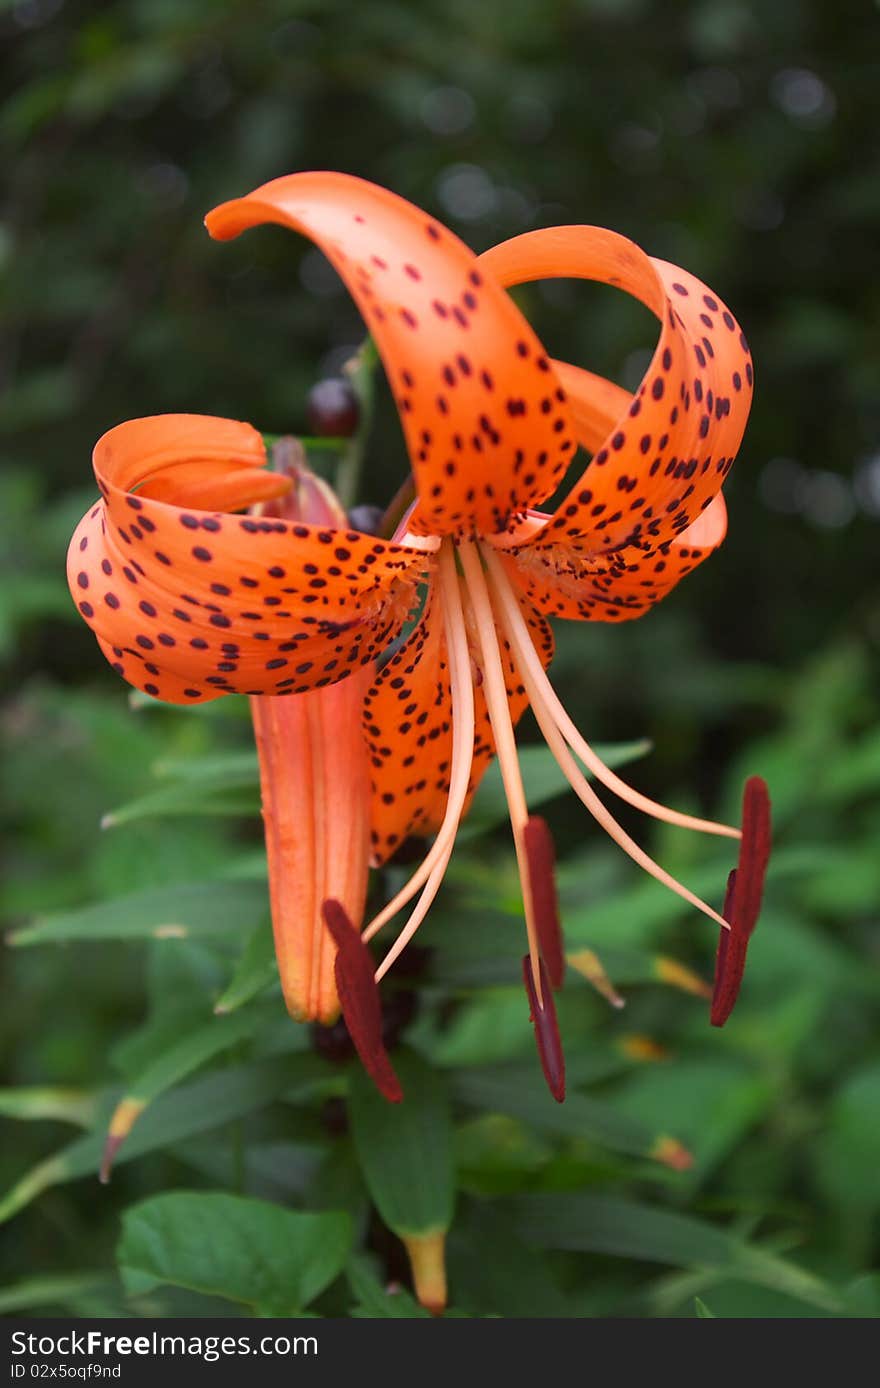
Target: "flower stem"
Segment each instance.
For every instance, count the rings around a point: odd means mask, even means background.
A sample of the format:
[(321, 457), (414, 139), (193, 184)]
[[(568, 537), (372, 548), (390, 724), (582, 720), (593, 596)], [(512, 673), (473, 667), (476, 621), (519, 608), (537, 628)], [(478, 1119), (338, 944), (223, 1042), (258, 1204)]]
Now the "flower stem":
[(357, 429), (342, 453), (337, 466), (334, 485), (339, 499), (346, 510), (350, 509), (356, 500), (360, 475), (367, 440), (373, 419), (375, 395), (375, 371), (379, 361), (378, 352), (369, 334), (343, 368), (345, 374), (349, 379), (356, 395), (359, 407), (359, 420)]

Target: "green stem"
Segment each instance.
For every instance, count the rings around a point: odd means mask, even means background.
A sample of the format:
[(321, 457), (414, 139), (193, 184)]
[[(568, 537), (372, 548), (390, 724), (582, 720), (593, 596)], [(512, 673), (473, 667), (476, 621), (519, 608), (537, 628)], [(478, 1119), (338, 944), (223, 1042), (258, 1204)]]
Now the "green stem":
[(351, 440), (345, 438), (333, 436), (298, 436), (298, 440), (308, 452), (322, 450), (343, 454), (349, 449)]
[(336, 471), (335, 489), (342, 505), (347, 510), (355, 503), (366, 444), (373, 418), (375, 393), (375, 371), (379, 361), (378, 354), (372, 339), (369, 335), (343, 368), (351, 383), (357, 397), (359, 408), (359, 423), (356, 432), (346, 444)]
[(411, 472), (398, 489), (388, 506), (383, 516), (380, 533), (383, 538), (391, 538), (395, 532), (401, 520), (416, 498), (415, 479)]

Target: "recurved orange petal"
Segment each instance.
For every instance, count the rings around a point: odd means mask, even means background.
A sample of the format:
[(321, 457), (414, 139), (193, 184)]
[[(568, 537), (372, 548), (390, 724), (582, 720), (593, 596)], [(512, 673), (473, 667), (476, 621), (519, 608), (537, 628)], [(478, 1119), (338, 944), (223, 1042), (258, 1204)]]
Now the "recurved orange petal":
[(192, 467), (217, 463), (220, 486), (237, 472), (240, 503), (246, 474), (262, 479), (266, 458), (261, 436), (246, 423), (184, 414), (131, 421), (108, 432), (95, 447), (94, 468), (104, 498), (84, 518), (74, 534), (68, 557), (68, 580), (77, 605), (116, 670), (138, 688), (171, 702), (196, 702), (228, 693), (283, 694), (324, 687), (372, 660), (400, 630), (415, 601), (419, 581), (431, 557), (352, 531), (173, 505), (149, 496), (150, 488), (184, 470), (184, 487), (192, 486)]
[[(533, 606), (547, 615), (571, 619), (618, 621), (637, 618), (668, 594), (677, 583), (719, 547), (726, 535), (727, 511), (721, 491), (681, 536), (647, 553), (635, 545), (622, 547), (610, 554), (583, 555), (581, 545), (567, 544), (562, 537), (556, 543), (538, 542), (513, 550), (502, 558), (510, 578)], [(603, 378), (563, 363), (556, 364), (566, 385), (581, 443), (592, 450), (600, 444), (620, 414), (627, 410), (633, 399), (630, 393)]]
[(419, 505), (409, 527), (418, 533), (504, 532), (512, 514), (536, 505), (553, 493), (568, 467), (575, 445), (564, 392), (535, 334), (495, 277), (485, 274), (476, 257), (452, 232), (397, 195), (349, 175), (319, 171), (276, 179), (243, 198), (219, 206), (205, 219), (210, 233), (218, 239), (230, 239), (247, 228), (267, 221), (286, 225), (312, 239), (332, 262), (361, 310), (381, 354), (400, 413), (418, 489)]
[[(646, 254), (628, 239), (597, 227), (573, 226), (530, 232), (489, 250), (480, 259), (482, 266), (505, 286), (546, 277), (576, 277), (602, 281), (617, 286), (645, 303), (661, 321), (660, 337), (650, 365), (633, 400), (618, 416), (596, 450), (591, 463), (536, 543), (563, 544), (588, 556), (629, 544), (651, 551), (676, 540), (712, 504), (739, 448), (751, 401), (753, 378), (751, 358), (739, 325), (724, 304), (693, 275)], [(574, 405), (575, 416), (583, 423), (583, 413)]]

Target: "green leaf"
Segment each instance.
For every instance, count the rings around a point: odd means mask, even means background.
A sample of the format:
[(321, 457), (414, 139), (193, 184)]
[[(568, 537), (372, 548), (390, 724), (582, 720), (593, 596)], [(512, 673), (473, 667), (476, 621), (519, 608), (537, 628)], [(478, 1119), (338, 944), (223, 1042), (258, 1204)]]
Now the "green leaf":
[(621, 1112), (649, 1125), (666, 1124), (685, 1141), (696, 1157), (696, 1165), (689, 1178), (695, 1183), (708, 1175), (773, 1105), (777, 1090), (769, 1076), (728, 1056), (716, 1055), (698, 1059), (680, 1058), (673, 1064), (635, 1068), (617, 1087), (615, 1099)]
[(215, 790), (183, 783), (170, 787), (164, 787), (131, 801), (103, 815), (100, 828), (106, 830), (139, 820), (172, 817), (208, 816), (213, 817), (241, 817), (256, 816), (259, 812), (259, 797), (257, 793), (244, 790)]
[(880, 731), (876, 729), (840, 753), (822, 769), (821, 784), (823, 798), (836, 805), (847, 804), (860, 795), (875, 791), (880, 784)]
[(270, 921), (263, 921), (256, 925), (247, 938), (230, 980), (215, 1004), (215, 1012), (219, 1014), (231, 1013), (254, 997), (268, 986), (277, 982), (278, 975), (272, 928)]
[(165, 779), (181, 781), (189, 785), (209, 786), (213, 789), (252, 787), (259, 789), (259, 764), (255, 750), (249, 749), (197, 757), (175, 758), (164, 758), (156, 762), (153, 768), (155, 776)]
[(850, 1076), (835, 1095), (828, 1112), (826, 1130), (819, 1136), (815, 1158), (818, 1174), (823, 1188), (838, 1207), (860, 1210), (869, 1215), (880, 1207), (880, 1190), (878, 1186), (878, 1169), (880, 1165), (880, 1062), (874, 1061)]
[[(517, 751), (528, 804), (533, 809), (569, 790), (569, 784), (549, 748), (542, 744), (521, 746)], [(497, 761), (493, 761), (484, 776), (458, 837), (462, 841), (488, 831), (508, 819), (507, 801)], [(595, 751), (612, 769), (644, 757), (650, 752), (652, 745), (649, 740), (642, 739), (625, 743), (596, 746)]]
[(455, 1194), (451, 1120), (445, 1079), (413, 1054), (401, 1053), (394, 1058), (405, 1096), (401, 1104), (388, 1104), (361, 1070), (352, 1072), (349, 1103), (353, 1139), (369, 1191), (385, 1224), (401, 1237), (445, 1231), (452, 1221)]
[(106, 1272), (95, 1271), (31, 1277), (0, 1289), (0, 1315), (7, 1316), (39, 1307), (59, 1305), (76, 1305), (81, 1299), (109, 1286), (109, 1279)]
[(17, 946), (89, 940), (118, 940), (152, 938), (183, 938), (194, 935), (208, 936), (227, 933), (243, 933), (266, 913), (267, 897), (265, 884), (243, 880), (217, 880), (138, 892), (128, 896), (44, 918), (7, 935), (8, 943)]
[(669, 1149), (669, 1139), (637, 1120), (605, 1103), (575, 1092), (568, 1092), (564, 1105), (556, 1103), (549, 1094), (536, 1064), (469, 1068), (454, 1075), (453, 1092), (461, 1102), (483, 1111), (498, 1112), (518, 1119), (539, 1130), (587, 1139), (611, 1150), (627, 1154), (662, 1159), (662, 1153), (673, 1150), (686, 1159), (687, 1155), (676, 1143)]
[(130, 1083), (126, 1092), (119, 1101), (110, 1119), (109, 1132), (113, 1145), (112, 1152), (127, 1139), (136, 1123), (141, 1121), (145, 1112), (157, 1098), (213, 1058), (256, 1032), (263, 1024), (264, 1016), (257, 1008), (231, 1017), (219, 1017), (190, 1031), (177, 1039), (157, 1056), (149, 1061)]
[(467, 1206), (464, 1222), (458, 1219), (450, 1237), (450, 1279), (458, 1299), (476, 1311), (511, 1318), (565, 1318), (574, 1315), (573, 1308), (558, 1282), (555, 1267), (538, 1250), (529, 1247), (516, 1235), (493, 1202), (485, 1201)]
[(730, 1277), (784, 1293), (823, 1310), (840, 1311), (843, 1304), (835, 1291), (815, 1275), (767, 1251), (745, 1244), (742, 1240), (697, 1218), (610, 1196), (573, 1192), (562, 1194), (522, 1196), (512, 1202), (515, 1223), (525, 1238), (541, 1246), (578, 1251), (588, 1251), (682, 1267), (700, 1266), (724, 1272)]
[(41, 1086), (0, 1089), (0, 1115), (17, 1120), (56, 1120), (87, 1128), (91, 1126), (95, 1116), (96, 1096), (88, 1091)]
[(255, 1009), (237, 1017), (227, 1018), (219, 1017), (194, 1029), (174, 1043), (168, 1050), (147, 1065), (131, 1084), (127, 1096), (145, 1105), (211, 1059), (239, 1041), (254, 1034), (262, 1024), (265, 1015)]
[(349, 1217), (343, 1212), (304, 1213), (291, 1211), (262, 1200), (226, 1194), (181, 1191), (155, 1196), (129, 1208), (123, 1215), (123, 1232), (116, 1251), (123, 1283), (130, 1294), (139, 1295), (165, 1283), (244, 1304), (263, 1315), (280, 1316), (294, 1315), (308, 1306), (340, 1273), (350, 1252), (353, 1231)]
[(698, 1318), (716, 1318), (714, 1313), (710, 1309), (699, 1297), (694, 1297), (695, 1313)]
[(391, 1293), (385, 1290), (366, 1258), (361, 1255), (355, 1255), (346, 1266), (346, 1276), (357, 1303), (349, 1313), (354, 1318), (417, 1318), (432, 1319), (430, 1312), (420, 1306), (410, 1294), (402, 1290)]
[(191, 758), (171, 758), (158, 761), (153, 768), (154, 774), (167, 783), (156, 790), (138, 798), (105, 815), (101, 825), (106, 828), (145, 818), (158, 818), (181, 815), (255, 815), (259, 808), (259, 771), (256, 752), (250, 749)]
[[(246, 1066), (231, 1067), (184, 1085), (156, 1101), (116, 1158), (119, 1164), (238, 1119), (298, 1087), (311, 1084), (327, 1075), (327, 1065), (318, 1057), (309, 1054), (266, 1060)], [(47, 1189), (82, 1176), (98, 1174), (106, 1126), (114, 1102), (110, 1100), (97, 1128), (36, 1165), (0, 1200), (0, 1223), (9, 1219)]]

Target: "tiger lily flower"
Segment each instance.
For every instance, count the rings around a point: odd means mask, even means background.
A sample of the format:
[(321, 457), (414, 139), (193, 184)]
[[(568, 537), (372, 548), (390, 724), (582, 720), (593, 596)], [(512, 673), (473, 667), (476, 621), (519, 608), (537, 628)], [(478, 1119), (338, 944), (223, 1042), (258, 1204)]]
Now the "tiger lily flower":
[[(337, 949), (335, 972), (343, 1011), (363, 1061), (383, 1092), (396, 1099), (400, 1091), (383, 1046), (375, 987), (419, 927), (440, 887), (470, 798), (493, 754), (499, 757), (523, 891), (527, 944), (524, 975), (545, 1075), (556, 1098), (564, 1094), (564, 1068), (552, 1000), (563, 960), (552, 872), (552, 845), (544, 822), (529, 815), (515, 748), (514, 727), (528, 705), (573, 789), (599, 824), (641, 867), (728, 932), (729, 922), (651, 859), (611, 814), (577, 763), (626, 803), (668, 823), (738, 839), (741, 830), (670, 810), (636, 791), (606, 767), (569, 718), (545, 673), (554, 649), (548, 617), (617, 622), (641, 616), (722, 543), (727, 523), (721, 489), (742, 439), (753, 387), (751, 355), (733, 314), (700, 281), (609, 231), (580, 225), (525, 234), (478, 257), (436, 220), (383, 189), (347, 175), (308, 172), (279, 179), (209, 214), (210, 235), (224, 241), (264, 221), (285, 225), (311, 238), (343, 277), (374, 338), (399, 409), (418, 497), (390, 542), (349, 529), (231, 515), (253, 500), (264, 458), (260, 438), (248, 425), (218, 421), (169, 424), (157, 435), (144, 420), (121, 426), (98, 443), (94, 465), (104, 500), (85, 517), (71, 545), (71, 588), (104, 651), (127, 680), (159, 697), (187, 703), (238, 691), (254, 696), (307, 693), (368, 667), (402, 635), (423, 583), (427, 591), (418, 621), (366, 688), (363, 717), (371, 764), (371, 862), (380, 866), (411, 833), (436, 837), (406, 885), (360, 934), (343, 900), (329, 894), (322, 911)], [(659, 340), (645, 378), (634, 394), (575, 366), (552, 361), (505, 288), (544, 276), (582, 277), (612, 284), (640, 299), (661, 321)], [(376, 971), (365, 943), (417, 897), (404, 925)], [(579, 443), (594, 455), (580, 475), (573, 458)], [(565, 483), (565, 497), (553, 511), (538, 509)], [(740, 878), (758, 871), (760, 855), (739, 865)], [(759, 883), (742, 881), (750, 903), (760, 899)]]

